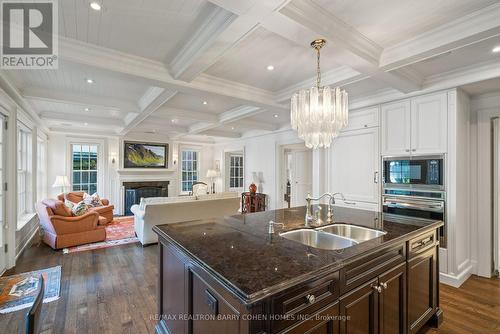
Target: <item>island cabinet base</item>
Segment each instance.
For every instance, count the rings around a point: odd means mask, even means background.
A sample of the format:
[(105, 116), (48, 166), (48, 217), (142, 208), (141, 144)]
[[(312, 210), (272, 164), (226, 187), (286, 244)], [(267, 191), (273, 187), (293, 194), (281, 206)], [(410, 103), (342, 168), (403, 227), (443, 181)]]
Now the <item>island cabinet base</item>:
[(191, 257), (172, 241), (160, 235), (158, 321), (156, 332), (160, 334), (296, 334), (401, 333), (405, 334), (415, 333), (428, 321), (438, 326), (443, 315), (439, 307), (438, 245), (436, 230), (425, 233), (381, 247), (352, 258), (341, 265), (319, 275), (277, 290), (269, 289), (268, 293), (252, 300), (246, 300), (236, 289)]

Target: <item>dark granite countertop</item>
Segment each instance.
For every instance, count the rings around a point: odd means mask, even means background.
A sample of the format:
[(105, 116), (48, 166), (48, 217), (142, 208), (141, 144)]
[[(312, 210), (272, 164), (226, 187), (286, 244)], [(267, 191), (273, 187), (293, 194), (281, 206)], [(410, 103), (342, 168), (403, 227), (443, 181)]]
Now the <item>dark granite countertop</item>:
[[(257, 213), (155, 226), (152, 230), (172, 243), (190, 258), (213, 275), (245, 303), (249, 304), (313, 277), (339, 269), (347, 263), (366, 253), (409, 238), (429, 230), (435, 229), (443, 224), (439, 221), (424, 225), (414, 222), (390, 221), (381, 213), (363, 210), (335, 207), (334, 212), (334, 223), (347, 223), (382, 230), (388, 233), (380, 237), (340, 250), (325, 250), (313, 248), (281, 237), (278, 233), (304, 227), (305, 206), (288, 209), (276, 210)], [(275, 232), (271, 237), (268, 232), (269, 220), (284, 224), (284, 227), (275, 226)], [(326, 207), (321, 211), (326, 214)]]

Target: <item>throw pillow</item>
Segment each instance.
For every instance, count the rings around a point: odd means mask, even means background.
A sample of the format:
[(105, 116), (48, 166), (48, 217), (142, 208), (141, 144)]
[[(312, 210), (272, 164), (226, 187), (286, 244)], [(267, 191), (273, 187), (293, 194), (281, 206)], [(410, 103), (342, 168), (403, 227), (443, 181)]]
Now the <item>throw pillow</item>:
[(88, 205), (91, 205), (92, 203), (92, 196), (85, 192), (84, 191), (83, 198), (83, 202)]
[(89, 211), (89, 206), (83, 201), (81, 201), (74, 206), (72, 210), (74, 216), (79, 216), (83, 215)]
[(103, 204), (101, 200), (99, 194), (98, 196), (97, 192), (92, 195), (91, 196), (91, 204), (94, 208), (95, 207), (103, 206)]
[(74, 203), (66, 199), (64, 202), (65, 206), (69, 208), (71, 211), (75, 205)]

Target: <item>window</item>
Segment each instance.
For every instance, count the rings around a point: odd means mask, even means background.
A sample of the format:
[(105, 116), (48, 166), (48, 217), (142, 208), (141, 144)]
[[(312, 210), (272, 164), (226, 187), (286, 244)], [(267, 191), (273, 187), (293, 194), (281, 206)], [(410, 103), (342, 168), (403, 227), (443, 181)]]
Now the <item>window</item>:
[(198, 181), (199, 167), (199, 152), (194, 150), (183, 150), (181, 153), (181, 193), (186, 193), (192, 191), (192, 186), (194, 182)]
[(38, 137), (37, 140), (37, 197), (39, 201), (47, 197), (47, 190), (46, 186), (47, 176), (47, 172), (46, 168), (47, 164), (46, 153), (46, 141), (42, 138)]
[(237, 155), (231, 154), (229, 161), (229, 188), (232, 189), (243, 188), (244, 184), (243, 155)]
[(98, 169), (98, 145), (94, 144), (71, 144), (72, 160), (72, 190), (77, 191), (84, 191), (90, 194), (97, 192), (98, 182), (97, 183)]
[(17, 134), (17, 178), (18, 200), (17, 206), (18, 212), (18, 218), (21, 218), (25, 215), (33, 212), (32, 200), (33, 196), (31, 183), (32, 169), (32, 146), (31, 131), (21, 123), (18, 123)]

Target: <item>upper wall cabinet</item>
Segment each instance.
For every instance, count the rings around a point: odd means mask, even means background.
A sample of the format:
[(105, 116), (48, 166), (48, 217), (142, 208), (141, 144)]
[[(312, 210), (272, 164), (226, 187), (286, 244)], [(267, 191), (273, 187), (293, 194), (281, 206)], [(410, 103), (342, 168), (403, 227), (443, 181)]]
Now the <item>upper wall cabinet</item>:
[(347, 127), (342, 131), (348, 131), (361, 129), (365, 128), (378, 127), (379, 125), (379, 106), (349, 112), (349, 118)]
[(447, 97), (446, 93), (439, 93), (414, 98), (384, 105), (381, 106), (382, 120), (382, 155), (386, 156), (418, 154), (419, 155), (445, 153), (447, 144)]
[(440, 94), (430, 95), (415, 98), (411, 100), (411, 145), (412, 154), (428, 154), (445, 153), (447, 150), (447, 95), (444, 93)]
[(410, 143), (411, 139), (411, 104), (409, 100), (406, 100), (393, 103), (387, 104), (381, 106), (382, 126), (382, 155), (406, 155), (410, 154), (411, 147)]

